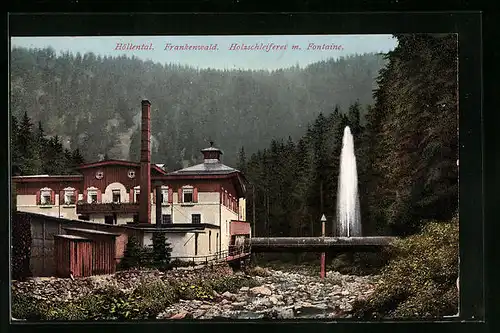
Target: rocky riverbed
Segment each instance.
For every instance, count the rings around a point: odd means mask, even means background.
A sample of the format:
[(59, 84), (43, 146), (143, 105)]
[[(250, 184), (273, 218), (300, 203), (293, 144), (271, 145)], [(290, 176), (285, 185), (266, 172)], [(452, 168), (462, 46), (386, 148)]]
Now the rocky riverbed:
[(170, 306), (158, 316), (158, 319), (168, 318), (175, 319), (189, 318), (198, 319), (218, 319), (222, 318), (239, 319), (256, 319), (333, 318), (349, 318), (353, 303), (356, 299), (368, 297), (374, 290), (378, 276), (358, 276), (342, 275), (337, 272), (327, 272), (327, 277), (323, 280), (305, 273), (266, 269), (266, 276), (258, 276), (254, 277), (259, 286), (251, 288), (243, 287), (236, 293), (225, 292), (221, 295), (215, 295), (219, 302), (212, 302), (196, 300), (183, 300)]

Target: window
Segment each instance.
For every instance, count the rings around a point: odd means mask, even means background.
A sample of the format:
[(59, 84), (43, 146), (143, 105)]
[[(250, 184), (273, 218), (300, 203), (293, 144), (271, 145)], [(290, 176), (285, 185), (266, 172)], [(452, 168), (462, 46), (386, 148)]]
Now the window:
[(195, 224), (200, 224), (201, 222), (201, 214), (192, 214), (192, 223)]
[(141, 188), (137, 187), (135, 188), (134, 189), (134, 202), (139, 203), (140, 197), (140, 189)]
[(98, 196), (97, 195), (97, 189), (93, 188), (94, 189), (88, 189), (87, 192), (87, 202), (90, 203), (97, 203)]
[(48, 205), (52, 204), (51, 199), (51, 194), (52, 190), (47, 188), (45, 188), (40, 191), (40, 204), (43, 205)]
[(119, 189), (115, 189), (113, 190), (112, 191), (112, 199), (113, 203), (120, 203), (121, 201), (121, 196), (120, 191)]
[(138, 223), (139, 221), (139, 215), (138, 214), (134, 214), (133, 217), (133, 221), (134, 223)]
[(170, 224), (172, 223), (171, 216), (170, 214), (163, 214), (162, 217), (162, 224)]
[(64, 204), (67, 205), (71, 205), (75, 204), (76, 200), (75, 189), (73, 188), (67, 188), (65, 189), (64, 190)]
[(161, 203), (164, 204), (168, 203), (168, 187), (164, 186), (162, 186), (161, 191)]
[(193, 188), (191, 187), (184, 187), (183, 190), (183, 202), (186, 203), (193, 203)]

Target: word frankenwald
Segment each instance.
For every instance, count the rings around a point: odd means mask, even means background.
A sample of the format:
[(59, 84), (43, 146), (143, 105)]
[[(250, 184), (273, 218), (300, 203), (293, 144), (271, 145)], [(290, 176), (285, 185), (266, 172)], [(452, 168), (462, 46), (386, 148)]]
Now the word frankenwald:
[(186, 43), (187, 44), (179, 45), (174, 45), (170, 43), (166, 43), (164, 50), (173, 51), (214, 51), (218, 50), (218, 44), (200, 45), (190, 45)]

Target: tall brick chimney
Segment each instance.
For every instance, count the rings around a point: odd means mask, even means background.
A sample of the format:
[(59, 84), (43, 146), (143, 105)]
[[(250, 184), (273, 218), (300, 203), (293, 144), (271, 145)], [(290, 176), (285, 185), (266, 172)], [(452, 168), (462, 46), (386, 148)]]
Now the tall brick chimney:
[(151, 169), (150, 165), (151, 161), (150, 138), (151, 133), (150, 129), (150, 125), (151, 103), (147, 100), (143, 100), (141, 103), (142, 107), (141, 122), (141, 146), (140, 169), (140, 181), (139, 214), (139, 223), (151, 223), (151, 205), (150, 201), (151, 185)]

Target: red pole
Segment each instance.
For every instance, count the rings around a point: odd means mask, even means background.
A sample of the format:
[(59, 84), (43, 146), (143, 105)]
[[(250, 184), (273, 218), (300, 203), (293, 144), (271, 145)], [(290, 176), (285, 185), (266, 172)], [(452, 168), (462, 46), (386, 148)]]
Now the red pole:
[(321, 265), (320, 278), (323, 279), (325, 278), (325, 252), (324, 252), (322, 253), (321, 254)]
[[(321, 255), (321, 263), (320, 278), (323, 279), (325, 278), (325, 252), (322, 252)], [(326, 236), (325, 235), (325, 221), (322, 221), (322, 237)]]

